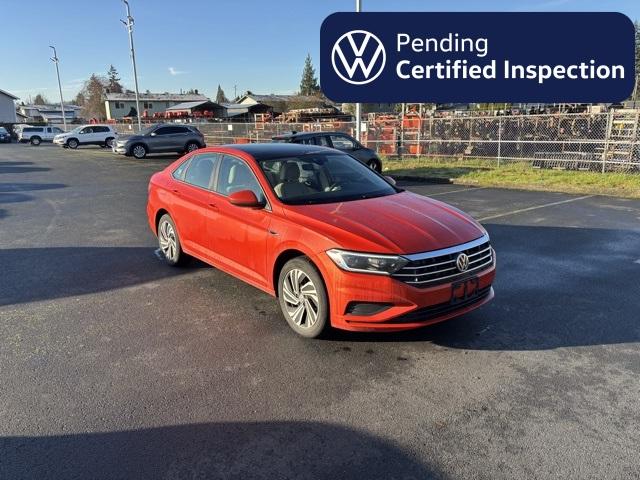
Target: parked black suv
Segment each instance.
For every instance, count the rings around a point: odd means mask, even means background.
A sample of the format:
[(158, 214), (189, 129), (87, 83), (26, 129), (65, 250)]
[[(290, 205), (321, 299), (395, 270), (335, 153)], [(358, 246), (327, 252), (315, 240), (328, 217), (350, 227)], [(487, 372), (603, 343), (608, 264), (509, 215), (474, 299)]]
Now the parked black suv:
[(376, 152), (363, 146), (356, 140), (347, 134), (340, 132), (307, 132), (305, 133), (291, 132), (292, 133), (276, 136), (271, 139), (275, 142), (279, 142), (318, 145), (338, 149), (354, 157), (374, 170), (378, 172), (382, 172), (382, 163)]

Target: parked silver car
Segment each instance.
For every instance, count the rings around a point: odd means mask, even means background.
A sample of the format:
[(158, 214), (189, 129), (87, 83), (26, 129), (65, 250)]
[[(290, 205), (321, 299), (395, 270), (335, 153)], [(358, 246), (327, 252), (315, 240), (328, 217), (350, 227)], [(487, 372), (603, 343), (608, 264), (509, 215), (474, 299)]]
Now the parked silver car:
[(173, 124), (157, 124), (142, 130), (139, 134), (129, 135), (121, 135), (112, 144), (112, 149), (114, 153), (132, 156), (138, 159), (143, 159), (148, 153), (167, 153), (171, 152), (180, 153), (190, 152), (206, 146), (203, 134), (196, 128), (192, 126)]

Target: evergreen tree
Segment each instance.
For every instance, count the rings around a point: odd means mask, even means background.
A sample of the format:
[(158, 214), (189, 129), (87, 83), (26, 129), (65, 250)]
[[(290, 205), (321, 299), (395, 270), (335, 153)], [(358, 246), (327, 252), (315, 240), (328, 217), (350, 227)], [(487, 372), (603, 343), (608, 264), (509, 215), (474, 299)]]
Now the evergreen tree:
[(229, 101), (220, 85), (220, 83), (217, 88), (215, 103), (219, 104), (228, 103), (229, 103)]
[(320, 90), (310, 54), (308, 54), (305, 60), (302, 76), (300, 84), (300, 95), (317, 95)]
[(113, 65), (111, 64), (107, 74), (107, 88), (110, 93), (123, 93), (123, 88), (120, 82), (120, 78), (116, 69)]

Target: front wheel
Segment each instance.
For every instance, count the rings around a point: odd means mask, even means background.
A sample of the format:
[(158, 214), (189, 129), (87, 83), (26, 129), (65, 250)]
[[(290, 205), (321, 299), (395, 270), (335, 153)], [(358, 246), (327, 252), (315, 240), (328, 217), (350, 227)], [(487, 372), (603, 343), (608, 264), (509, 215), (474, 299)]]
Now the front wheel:
[(142, 159), (146, 156), (147, 152), (147, 150), (145, 146), (141, 144), (138, 144), (133, 147), (131, 151), (132, 155), (137, 159)]
[(69, 139), (67, 142), (67, 146), (72, 149), (76, 149), (78, 147), (79, 143), (77, 139)]
[(159, 219), (157, 230), (157, 234), (159, 247), (166, 262), (172, 266), (177, 266), (183, 264), (186, 260), (186, 255), (182, 250), (180, 240), (174, 223), (170, 215), (166, 214)]
[(107, 148), (112, 148), (113, 143), (114, 139), (114, 138), (109, 137), (111, 138), (107, 138), (105, 141), (104, 147)]
[(195, 142), (191, 142), (187, 144), (185, 148), (186, 153), (189, 153), (194, 151), (200, 148), (199, 144)]
[(282, 312), (290, 327), (301, 336), (309, 338), (315, 338), (322, 334), (329, 325), (329, 304), (323, 280), (314, 265), (305, 257), (298, 257), (288, 261), (283, 267), (278, 278), (278, 296)]

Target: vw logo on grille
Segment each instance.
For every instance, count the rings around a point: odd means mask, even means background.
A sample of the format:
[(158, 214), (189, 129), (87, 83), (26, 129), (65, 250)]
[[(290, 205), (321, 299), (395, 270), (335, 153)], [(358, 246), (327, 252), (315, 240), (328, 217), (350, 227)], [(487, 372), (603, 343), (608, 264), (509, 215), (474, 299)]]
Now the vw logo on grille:
[(457, 256), (456, 261), (456, 265), (457, 269), (461, 272), (463, 272), (467, 270), (469, 266), (469, 258), (465, 253), (461, 253)]
[[(360, 85), (369, 83), (376, 79), (383, 71), (386, 60), (386, 52), (380, 39), (370, 32), (363, 30), (353, 30), (344, 34), (335, 42), (332, 52), (332, 65), (337, 75), (343, 80), (351, 84)], [(367, 62), (365, 65), (365, 57)]]

